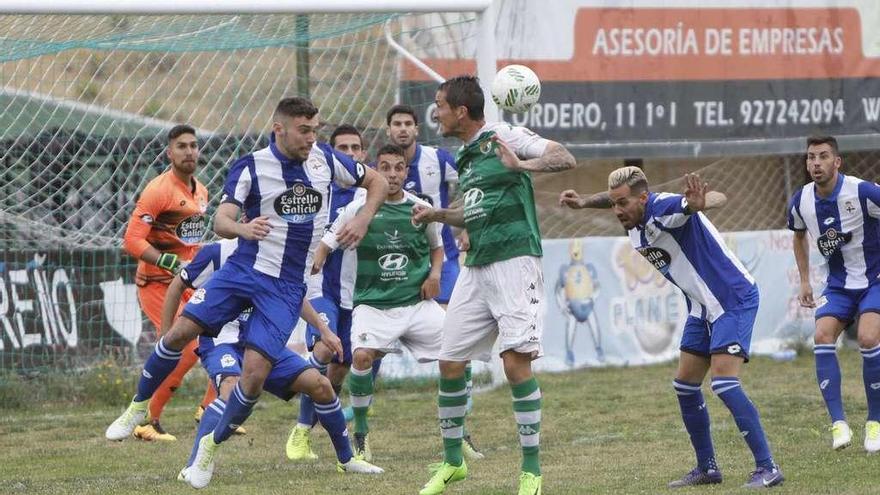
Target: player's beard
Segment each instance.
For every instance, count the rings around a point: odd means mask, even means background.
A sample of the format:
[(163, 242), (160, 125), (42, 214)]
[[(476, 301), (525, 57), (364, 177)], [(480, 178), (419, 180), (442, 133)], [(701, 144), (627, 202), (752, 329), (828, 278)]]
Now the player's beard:
[(415, 140), (415, 136), (407, 134), (407, 135), (402, 137), (398, 136), (393, 140), (396, 145), (404, 149), (408, 148), (412, 145)]
[(197, 166), (197, 159), (192, 161), (183, 161), (178, 164), (174, 164), (174, 168), (179, 172), (185, 174), (194, 174), (196, 170)]

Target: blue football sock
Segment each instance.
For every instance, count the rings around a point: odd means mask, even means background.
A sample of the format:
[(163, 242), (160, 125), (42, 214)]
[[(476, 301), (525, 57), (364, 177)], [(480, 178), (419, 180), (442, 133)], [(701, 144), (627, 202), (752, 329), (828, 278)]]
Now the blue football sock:
[(175, 368), (181, 359), (182, 351), (177, 351), (169, 349), (164, 345), (163, 339), (160, 338), (155, 347), (153, 352), (145, 362), (137, 388), (137, 394), (133, 400), (140, 402), (150, 399), (162, 383)]
[(320, 422), (329, 435), (336, 451), (337, 457), (340, 462), (345, 463), (349, 461), (353, 456), (347, 428), (340, 401), (336, 396), (332, 402), (325, 404), (315, 403), (315, 412)]
[[(298, 419), (298, 424), (303, 426), (312, 427), (317, 423), (317, 418), (315, 414), (314, 403), (311, 398), (311, 397), (306, 394), (302, 394), (300, 398), (300, 407)], [(323, 363), (312, 354), (309, 358), (309, 363), (317, 369), (322, 375), (326, 375), (327, 367), (327, 363)]]
[(756, 467), (773, 468), (774, 464), (758, 412), (743, 390), (737, 377), (719, 377), (712, 378), (712, 390), (724, 403), (730, 411), (738, 428), (754, 456)]
[(259, 397), (247, 397), (241, 390), (239, 382), (232, 391), (223, 414), (214, 430), (213, 436), (214, 442), (218, 444), (229, 438), (237, 427), (243, 424), (249, 416)]
[(187, 462), (187, 466), (191, 466), (198, 449), (199, 442), (203, 436), (212, 433), (224, 412), (226, 405), (224, 401), (218, 397), (206, 408), (199, 423), (191, 454)]
[(867, 421), (880, 421), (880, 345), (870, 349), (861, 349), (863, 360), (863, 380), (866, 394), (868, 410)]
[(718, 470), (710, 429), (710, 419), (701, 388), (700, 383), (691, 383), (675, 379), (672, 383), (679, 402), (683, 422), (690, 437), (696, 456), (698, 466), (703, 472), (711, 469)]
[(836, 351), (836, 344), (816, 344), (814, 348), (815, 362), (817, 381), (819, 385), (820, 391), (832, 421), (845, 421), (846, 419), (843, 406), (841, 392), (841, 373)]

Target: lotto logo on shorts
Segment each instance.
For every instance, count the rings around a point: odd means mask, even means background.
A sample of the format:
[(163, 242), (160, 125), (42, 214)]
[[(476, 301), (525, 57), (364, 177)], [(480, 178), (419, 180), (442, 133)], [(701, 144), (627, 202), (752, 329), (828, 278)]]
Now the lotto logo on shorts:
[(226, 368), (235, 366), (236, 362), (235, 358), (230, 354), (224, 354), (221, 358), (220, 362), (222, 367)]
[(322, 322), (329, 325), (330, 320), (329, 319), (326, 314), (326, 313), (322, 313), (324, 312), (318, 314)]
[(204, 288), (200, 288), (194, 292), (189, 301), (189, 303), (194, 304), (199, 304), (203, 302), (205, 298), (206, 292)]
[(731, 355), (737, 355), (741, 353), (742, 349), (740, 345), (736, 344), (727, 347), (727, 353)]

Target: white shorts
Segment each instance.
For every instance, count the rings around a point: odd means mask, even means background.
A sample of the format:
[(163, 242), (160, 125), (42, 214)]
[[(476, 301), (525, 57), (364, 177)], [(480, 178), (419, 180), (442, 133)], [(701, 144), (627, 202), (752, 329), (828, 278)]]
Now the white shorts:
[(463, 267), (451, 296), (443, 329), (440, 359), (450, 361), (491, 360), (493, 345), (498, 338), (498, 352), (502, 353), (508, 350), (530, 354), (536, 359), (544, 354), (541, 341), (545, 308), (543, 275), (540, 257), (522, 256), (481, 266)]
[(380, 309), (366, 305), (360, 305), (354, 308), (352, 316), (351, 345), (353, 354), (358, 348), (374, 349), (386, 353), (401, 353), (401, 345), (407, 348), (419, 362), (437, 361), (439, 354), (442, 328), (445, 316), (445, 310), (434, 300), (424, 300), (413, 305), (387, 309)]

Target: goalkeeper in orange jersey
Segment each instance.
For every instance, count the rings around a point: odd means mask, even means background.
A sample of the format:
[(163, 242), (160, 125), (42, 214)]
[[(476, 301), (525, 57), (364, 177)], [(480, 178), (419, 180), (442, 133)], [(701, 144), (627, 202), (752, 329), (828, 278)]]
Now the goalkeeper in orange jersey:
[[(138, 298), (142, 309), (160, 334), (164, 330), (161, 325), (162, 307), (168, 285), (184, 263), (194, 258), (206, 229), (207, 189), (194, 177), (199, 157), (199, 149), (195, 129), (188, 125), (178, 125), (169, 130), (167, 156), (172, 166), (149, 183), (140, 195), (124, 236), (124, 250), (139, 260), (136, 278)], [(159, 422), (162, 411), (173, 393), (180, 385), (184, 376), (198, 360), (194, 352), (196, 341), (192, 341), (183, 352), (183, 356), (175, 369), (163, 383), (151, 400), (149, 411), (150, 423), (135, 428), (133, 436), (145, 440), (175, 441), (176, 437), (164, 431)], [(215, 394), (209, 383), (203, 403), (208, 404), (214, 400)], [(182, 300), (183, 305), (189, 297), (189, 292)]]

